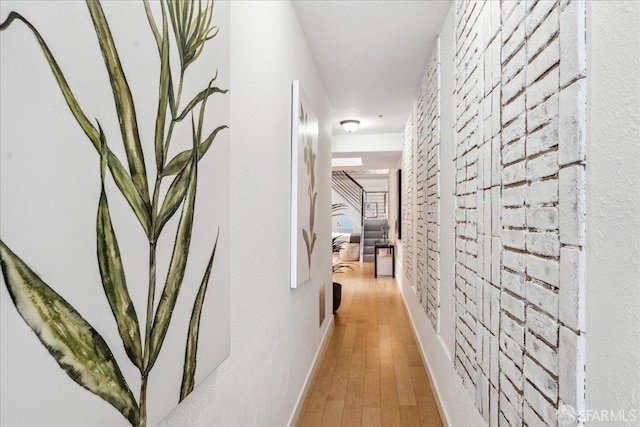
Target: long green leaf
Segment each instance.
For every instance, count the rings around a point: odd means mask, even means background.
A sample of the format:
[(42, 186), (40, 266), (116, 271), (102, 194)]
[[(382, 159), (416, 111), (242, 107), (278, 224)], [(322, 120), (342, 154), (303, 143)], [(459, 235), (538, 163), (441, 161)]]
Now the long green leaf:
[[(15, 19), (23, 22), (36, 38), (42, 50), (64, 98), (74, 117), (97, 151), (101, 151), (101, 141), (99, 131), (88, 119), (80, 107), (67, 82), (58, 64), (43, 38), (34, 26), (23, 16), (15, 12), (11, 12), (5, 21), (0, 26), (0, 31), (5, 31)], [(150, 223), (150, 203), (141, 197), (131, 178), (117, 157), (109, 150), (108, 164), (116, 184), (137, 216), (147, 235), (150, 235), (151, 228)]]
[(148, 21), (156, 42), (159, 52), (163, 51), (162, 50), (162, 39), (159, 32), (153, 16), (149, 2), (149, 0), (143, 0), (144, 8), (145, 6), (145, 11)]
[[(151, 345), (150, 358), (147, 367), (147, 373), (152, 368), (157, 358), (168, 329), (171, 318), (184, 277), (192, 233), (197, 184), (197, 155), (193, 154), (189, 177), (189, 185), (182, 210), (166, 280), (154, 319), (151, 335)], [(194, 137), (194, 147), (198, 146)]]
[(119, 249), (115, 233), (112, 224), (106, 195), (103, 187), (100, 197), (97, 224), (97, 248), (98, 258), (103, 287), (108, 300), (127, 354), (136, 367), (142, 370), (142, 355), (141, 342), (138, 319), (128, 291)]
[[(189, 162), (194, 150), (190, 149), (177, 154), (167, 165), (164, 169), (161, 174), (162, 177), (173, 175), (183, 170)], [(204, 156), (211, 146), (218, 133), (222, 130), (228, 128), (228, 126), (222, 125), (215, 129), (199, 146), (199, 150), (198, 162)]]
[[(201, 143), (203, 124), (204, 126), (204, 118), (207, 101), (209, 97), (205, 97), (200, 106), (200, 110), (198, 118), (198, 124), (197, 131), (195, 134), (195, 141), (194, 139), (193, 149), (199, 151), (199, 144)], [(208, 90), (212, 88), (213, 80), (211, 80), (208, 86)], [(199, 156), (196, 151), (195, 159), (196, 163), (199, 159)]]
[(188, 189), (190, 181), (190, 167), (186, 166), (176, 177), (170, 186), (168, 190), (156, 221), (155, 233), (156, 239), (160, 234), (167, 222), (175, 213), (184, 199)]
[(217, 93), (225, 94), (228, 93), (228, 89), (223, 90), (217, 87), (212, 87), (202, 91), (195, 96), (187, 105), (179, 116), (174, 119), (178, 122), (183, 120), (197, 104), (208, 98), (211, 95)]
[[(153, 16), (149, 2), (149, 0), (143, 0), (146, 15), (152, 32), (156, 41), (157, 46), (161, 59), (162, 57), (162, 38), (159, 32)], [(174, 94), (173, 86), (171, 78), (169, 78), (169, 89), (168, 87), (169, 95), (169, 100), (170, 111), (174, 114), (175, 107)], [(163, 9), (163, 16), (165, 12), (163, 3), (159, 3)], [(170, 64), (168, 73), (171, 75)]]
[(116, 321), (117, 327), (127, 354), (136, 367), (143, 370), (141, 340), (138, 319), (136, 312), (128, 291), (124, 270), (117, 240), (110, 216), (110, 212), (105, 190), (104, 183), (108, 147), (104, 138), (102, 142), (101, 173), (101, 192), (98, 209), (96, 229), (97, 233), (97, 256), (103, 287), (112, 312)]
[(143, 200), (132, 179), (118, 158), (109, 150), (108, 157), (108, 164), (114, 180), (117, 186), (134, 212), (148, 237), (152, 236), (151, 229), (150, 206), (148, 201)]
[(185, 357), (180, 395), (180, 402), (194, 389), (194, 383), (196, 367), (197, 348), (199, 337), (199, 329), (202, 310), (215, 255), (219, 237), (219, 230), (218, 232), (211, 256), (208, 263), (195, 300), (190, 320), (185, 351)]
[(162, 13), (163, 29), (161, 49), (160, 53), (161, 61), (158, 109), (155, 130), (155, 154), (157, 171), (160, 172), (164, 165), (165, 155), (163, 146), (167, 107), (169, 96), (169, 86), (171, 79), (169, 63), (169, 45), (168, 26), (166, 14), (162, 6)]
[(117, 409), (133, 426), (138, 425), (139, 417), (139, 410), (134, 397), (125, 380), (107, 344), (100, 335), (68, 302), (45, 283), (14, 253), (0, 240), (0, 265), (8, 291), (18, 312), (60, 366), (72, 380), (103, 399)]
[[(182, 23), (184, 20), (180, 13), (186, 9), (177, 10), (180, 5), (179, 1), (173, 0), (168, 0), (166, 1), (174, 32), (175, 39), (178, 46), (178, 51), (180, 58), (181, 64), (185, 63), (184, 62), (183, 55), (184, 55), (185, 47), (183, 42), (184, 38), (184, 31), (182, 27)], [(188, 6), (192, 2), (186, 2)]]
[(123, 71), (113, 38), (99, 1), (93, 0), (85, 0), (92, 19), (112, 88), (122, 136), (132, 179), (144, 201), (149, 204), (149, 192), (143, 154), (139, 134), (135, 109), (130, 89)]

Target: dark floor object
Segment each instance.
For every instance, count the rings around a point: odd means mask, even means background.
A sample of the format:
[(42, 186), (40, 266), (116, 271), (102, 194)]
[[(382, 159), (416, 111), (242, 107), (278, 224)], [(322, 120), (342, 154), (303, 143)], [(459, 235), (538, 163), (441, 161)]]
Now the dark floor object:
[(341, 303), (342, 289), (342, 285), (339, 283), (333, 282), (333, 313), (335, 314), (339, 307)]

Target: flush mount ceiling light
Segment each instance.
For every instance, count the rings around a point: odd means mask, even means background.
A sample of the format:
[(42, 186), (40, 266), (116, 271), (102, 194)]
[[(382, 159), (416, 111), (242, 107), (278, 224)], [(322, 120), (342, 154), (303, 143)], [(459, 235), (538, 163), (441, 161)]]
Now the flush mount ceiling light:
[(357, 120), (345, 120), (340, 122), (343, 128), (346, 132), (351, 133), (355, 131), (361, 122)]

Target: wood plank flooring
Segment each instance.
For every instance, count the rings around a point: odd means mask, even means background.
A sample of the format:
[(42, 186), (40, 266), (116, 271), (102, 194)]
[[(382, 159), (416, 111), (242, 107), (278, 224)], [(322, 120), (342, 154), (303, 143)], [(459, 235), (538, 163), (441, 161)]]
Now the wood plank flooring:
[(333, 277), (342, 284), (342, 303), (334, 318), (334, 329), (306, 396), (296, 425), (301, 427), (312, 426), (425, 426), (434, 427), (442, 425), (426, 372), (395, 280), (388, 276), (373, 278), (373, 263), (360, 263), (355, 270)]

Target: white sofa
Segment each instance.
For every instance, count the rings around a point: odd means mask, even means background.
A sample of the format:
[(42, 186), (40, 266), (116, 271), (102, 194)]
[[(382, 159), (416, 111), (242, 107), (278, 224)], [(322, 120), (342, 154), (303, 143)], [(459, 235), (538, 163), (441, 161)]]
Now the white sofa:
[(360, 234), (340, 233), (336, 233), (332, 233), (332, 237), (337, 242), (341, 244), (341, 249), (339, 252), (339, 261), (358, 261), (360, 256)]
[(358, 261), (360, 254), (360, 245), (356, 243), (344, 243), (340, 252), (340, 260), (345, 261)]

